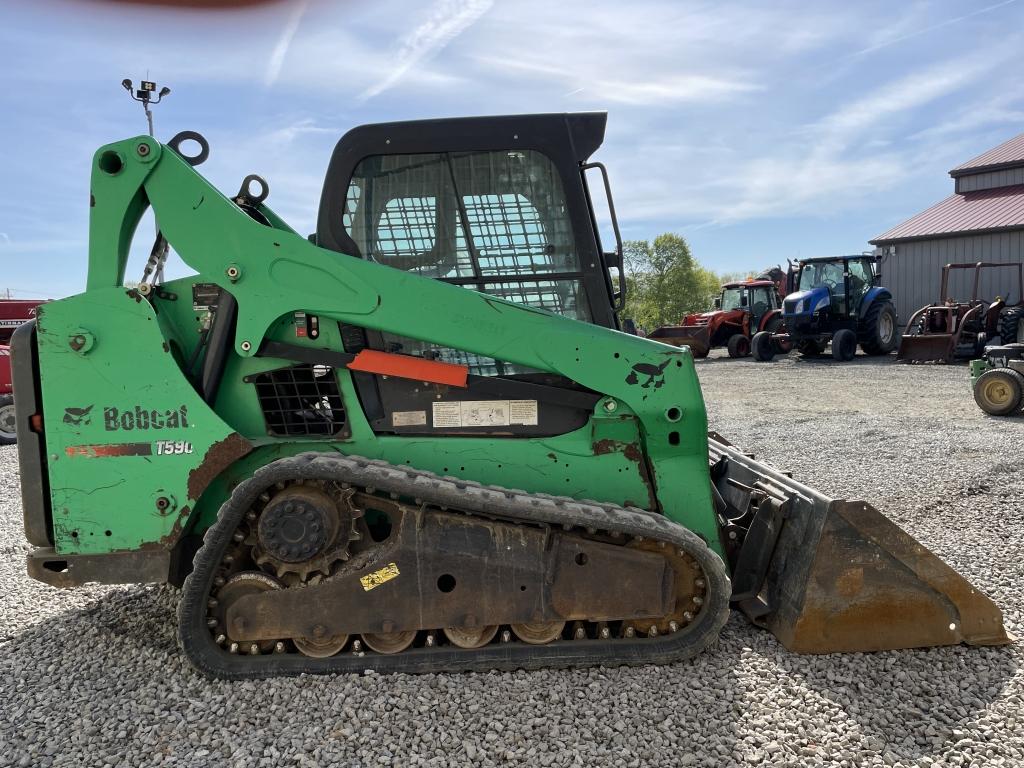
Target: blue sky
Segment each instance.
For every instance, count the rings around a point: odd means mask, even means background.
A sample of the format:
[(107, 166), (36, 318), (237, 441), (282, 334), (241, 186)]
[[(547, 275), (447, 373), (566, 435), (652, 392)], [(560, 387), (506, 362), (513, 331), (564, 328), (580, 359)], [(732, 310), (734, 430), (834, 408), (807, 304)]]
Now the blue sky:
[(234, 192), (244, 174), (258, 172), (271, 183), (270, 204), (300, 232), (313, 231), (323, 171), (335, 142), (352, 125), (385, 120), (461, 115), (600, 109), (610, 112), (606, 143), (596, 156), (608, 166), (625, 237), (646, 239), (667, 230), (682, 233), (701, 262), (721, 272), (754, 269), (798, 256), (861, 251), (869, 239), (951, 193), (948, 169), (1024, 130), (1024, 0), (905, 2), (755, 2), (460, 0), (267, 2), (245, 11), (179, 11), (107, 0), (25, 0), (0, 7), (0, 265), (0, 286), (17, 296), (66, 295), (85, 286), (89, 160), (98, 145), (145, 131), (143, 112), (120, 87), (121, 78), (147, 75), (174, 91), (156, 110), (157, 135), (165, 140), (181, 129), (197, 129), (209, 139), (213, 154), (202, 170), (222, 191)]

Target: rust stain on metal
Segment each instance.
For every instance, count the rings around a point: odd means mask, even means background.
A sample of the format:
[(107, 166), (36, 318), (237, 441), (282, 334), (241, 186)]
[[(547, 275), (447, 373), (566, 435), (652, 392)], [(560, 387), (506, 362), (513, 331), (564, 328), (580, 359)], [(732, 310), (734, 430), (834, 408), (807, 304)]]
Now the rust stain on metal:
[(232, 433), (222, 440), (212, 445), (203, 458), (202, 462), (189, 474), (188, 483), (188, 498), (198, 500), (202, 493), (215, 478), (230, 465), (253, 450), (253, 444), (237, 433)]
[(597, 440), (592, 444), (592, 449), (595, 455), (601, 455), (613, 453), (622, 453), (625, 459), (636, 465), (641, 480), (647, 492), (648, 500), (644, 505), (634, 504), (630, 505), (650, 509), (657, 509), (657, 503), (656, 494), (651, 479), (651, 475), (643, 451), (637, 443), (625, 443), (608, 438)]
[(835, 502), (828, 512), (816, 550), (806, 570), (791, 571), (802, 574), (803, 584), (786, 583), (782, 589), (769, 585), (769, 594), (780, 595), (778, 608), (768, 619), (767, 625), (788, 649), (802, 653), (860, 652), (960, 644), (1001, 645), (1012, 641), (1003, 627), (1000, 609), (955, 571), (874, 508), (862, 502)]
[(172, 548), (178, 543), (184, 526), (190, 517), (191, 511), (188, 505), (182, 507), (170, 531), (156, 542), (149, 542), (140, 546), (139, 549), (156, 548)]
[(844, 597), (851, 598), (856, 596), (863, 590), (864, 584), (864, 570), (861, 566), (847, 570), (838, 576), (835, 587), (838, 594)]

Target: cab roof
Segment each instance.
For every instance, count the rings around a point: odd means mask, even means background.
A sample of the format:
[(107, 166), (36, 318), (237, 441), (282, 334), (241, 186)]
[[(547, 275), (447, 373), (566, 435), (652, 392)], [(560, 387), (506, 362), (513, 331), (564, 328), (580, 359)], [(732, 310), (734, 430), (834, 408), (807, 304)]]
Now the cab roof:
[(799, 264), (810, 263), (831, 262), (852, 259), (868, 259), (875, 260), (874, 256), (870, 254), (851, 254), (849, 255), (823, 256), (815, 257), (811, 257), (799, 259)]

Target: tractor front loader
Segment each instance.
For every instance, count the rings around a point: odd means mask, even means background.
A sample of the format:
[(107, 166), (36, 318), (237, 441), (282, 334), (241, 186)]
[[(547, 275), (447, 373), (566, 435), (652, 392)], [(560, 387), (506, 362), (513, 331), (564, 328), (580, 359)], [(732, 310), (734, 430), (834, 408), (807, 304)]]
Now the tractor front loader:
[[(233, 678), (367, 670), (417, 672), (672, 662), (698, 654), (715, 640), (734, 603), (793, 650), (814, 653), (1008, 641), (998, 608), (956, 573), (866, 503), (831, 500), (710, 435), (691, 352), (618, 332), (615, 308), (623, 300), (608, 270), (621, 268), (620, 254), (602, 251), (587, 177), (605, 170), (588, 159), (604, 140), (604, 113), (417, 121), (358, 127), (340, 139), (327, 172), (316, 235), (302, 238), (266, 205), (267, 183), (251, 175), (229, 199), (195, 170), (209, 149), (199, 134), (180, 135), (164, 146), (146, 135), (101, 147), (93, 159), (88, 281), (84, 293), (41, 306), (37, 321), (18, 330), (13, 343), (21, 473), (30, 576), (50, 584), (181, 582), (179, 641), (190, 662), (208, 674)], [(149, 205), (161, 227), (140, 285), (124, 287), (130, 240)], [(155, 280), (171, 247), (196, 274), (163, 282)]]
[(648, 338), (676, 346), (687, 346), (695, 358), (705, 358), (712, 348), (726, 346), (730, 357), (744, 357), (750, 354), (750, 340), (758, 331), (778, 332), (783, 324), (781, 313), (785, 276), (780, 268), (775, 268), (757, 278), (723, 284), (720, 295), (714, 299), (714, 310), (687, 314), (679, 325), (660, 326), (649, 333)]
[[(933, 362), (952, 363), (958, 360), (980, 357), (989, 341), (999, 337), (1003, 345), (1018, 341), (1018, 326), (1024, 323), (1024, 262), (978, 262), (946, 264), (942, 269), (940, 301), (936, 304), (929, 304), (916, 311), (907, 323), (898, 350), (897, 359), (906, 362)], [(1008, 269), (1016, 272), (1016, 280), (1011, 283), (1012, 278), (1004, 278), (1004, 286), (1016, 288), (1017, 303), (1009, 305), (1001, 295), (991, 301), (980, 298), (979, 288), (984, 270), (1000, 271)], [(967, 300), (956, 300), (950, 287), (950, 277), (964, 272), (973, 273), (971, 298)]]

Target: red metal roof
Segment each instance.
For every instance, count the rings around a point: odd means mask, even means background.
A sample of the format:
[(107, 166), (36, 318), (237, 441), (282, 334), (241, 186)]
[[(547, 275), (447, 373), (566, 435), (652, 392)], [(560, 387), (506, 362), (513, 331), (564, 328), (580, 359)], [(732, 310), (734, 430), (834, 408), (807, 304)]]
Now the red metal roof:
[(955, 177), (977, 172), (995, 167), (1003, 167), (1016, 164), (1024, 164), (1024, 133), (1023, 133), (951, 170), (950, 175)]
[(957, 233), (1024, 227), (1024, 184), (953, 195), (871, 240), (872, 245), (888, 241), (948, 235)]

